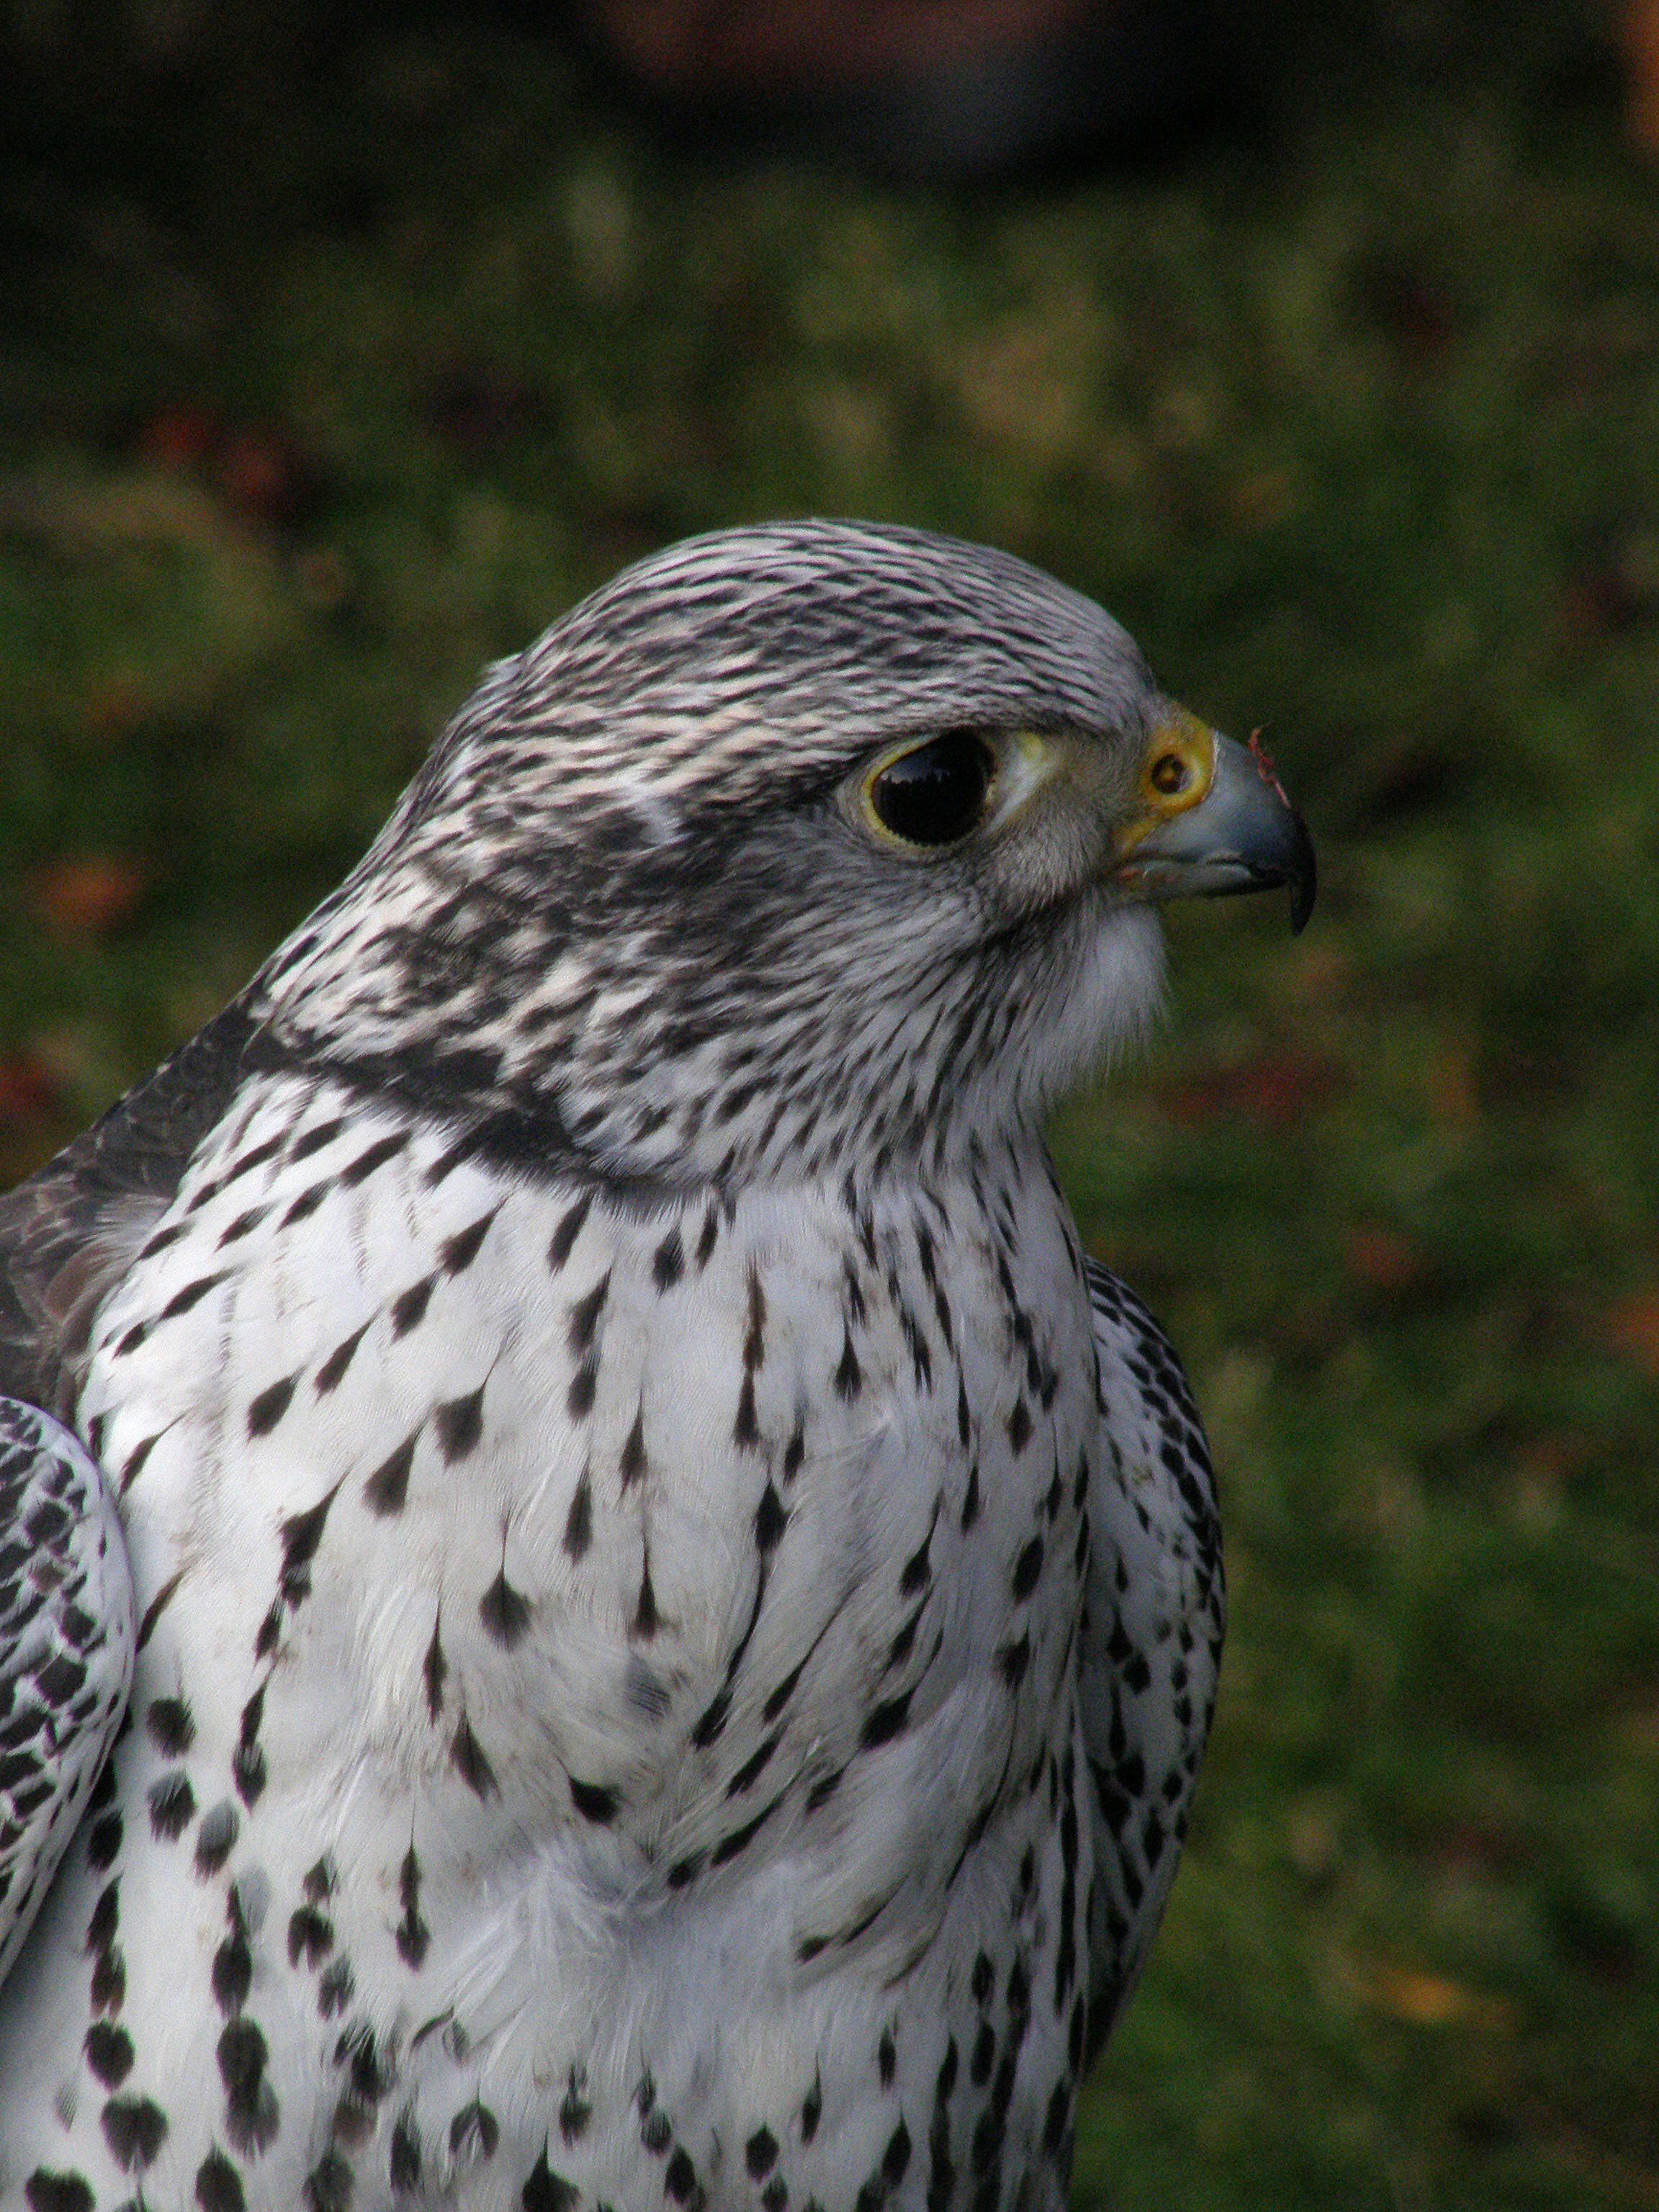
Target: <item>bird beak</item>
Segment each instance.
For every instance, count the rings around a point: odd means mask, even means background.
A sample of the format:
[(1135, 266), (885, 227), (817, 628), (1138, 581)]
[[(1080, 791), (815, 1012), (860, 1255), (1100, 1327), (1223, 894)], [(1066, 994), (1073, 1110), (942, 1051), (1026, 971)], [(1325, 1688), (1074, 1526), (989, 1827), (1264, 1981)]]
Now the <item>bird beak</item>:
[(1292, 931), (1299, 933), (1314, 906), (1316, 884), (1316, 855), (1306, 825), (1286, 796), (1268, 757), (1254, 738), (1247, 747), (1213, 732), (1183, 710), (1177, 710), (1154, 732), (1146, 756), (1139, 804), (1121, 830), (1111, 880), (1137, 897), (1157, 902), (1187, 896), (1226, 896), (1289, 884)]

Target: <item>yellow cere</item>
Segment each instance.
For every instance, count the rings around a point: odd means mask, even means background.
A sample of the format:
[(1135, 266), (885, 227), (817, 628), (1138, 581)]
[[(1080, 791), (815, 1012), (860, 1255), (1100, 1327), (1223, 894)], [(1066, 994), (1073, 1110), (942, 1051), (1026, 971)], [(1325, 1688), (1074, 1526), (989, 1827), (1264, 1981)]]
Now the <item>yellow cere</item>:
[(1128, 853), (1158, 826), (1201, 803), (1210, 790), (1215, 771), (1216, 744), (1214, 732), (1188, 709), (1178, 708), (1153, 731), (1143, 762), (1138, 805), (1126, 818), (1117, 838), (1120, 854)]

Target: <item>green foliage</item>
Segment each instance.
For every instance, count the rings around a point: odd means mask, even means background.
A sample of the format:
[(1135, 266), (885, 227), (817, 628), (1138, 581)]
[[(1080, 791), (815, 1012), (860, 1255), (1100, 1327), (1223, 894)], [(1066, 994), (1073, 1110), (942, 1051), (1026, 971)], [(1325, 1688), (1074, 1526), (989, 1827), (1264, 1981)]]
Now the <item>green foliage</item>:
[(1168, 684), (1224, 726), (1267, 735), (1319, 837), (1325, 894), (1303, 939), (1255, 906), (1175, 916), (1171, 1017), (1150, 1053), (1064, 1116), (1057, 1145), (1089, 1241), (1152, 1294), (1185, 1351), (1212, 1424), (1230, 1533), (1234, 1632), (1192, 1845), (1151, 1972), (1085, 2108), (1076, 2202), (1133, 2212), (1659, 2204), (1659, 1238), (1654, 992), (1659, 972), (1659, 228), (1655, 179), (1619, 146), (1616, 76), (1587, 15), (1516, 1), (1502, 9), (1290, 10), (1253, 50), (1241, 119), (1143, 165), (973, 194), (896, 193), (809, 171), (672, 155), (586, 93), (538, 37), (423, 18), (369, 38), (297, 11), (243, 11), (241, 35), (186, 6), (86, 22), (48, 4), (12, 13), (0, 374), (0, 1167), (21, 1174), (209, 1012), (356, 856), (483, 658), (514, 648), (629, 556), (687, 530), (804, 510), (904, 518), (1008, 544), (1099, 596), (1134, 628)]

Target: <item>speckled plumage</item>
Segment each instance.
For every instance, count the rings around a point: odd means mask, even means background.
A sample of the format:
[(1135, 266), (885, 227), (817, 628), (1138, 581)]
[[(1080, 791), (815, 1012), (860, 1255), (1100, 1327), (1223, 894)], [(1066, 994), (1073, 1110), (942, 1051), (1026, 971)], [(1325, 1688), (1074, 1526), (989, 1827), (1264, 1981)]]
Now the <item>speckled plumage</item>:
[(128, 1696), (136, 1627), (130, 1571), (114, 1502), (100, 1469), (71, 1433), (40, 1410), (0, 1398), (0, 1982), (3, 1979), (37, 1912), (104, 1761)]
[[(1004, 557), (906, 532), (799, 525), (693, 544), (632, 572), (485, 680), (361, 867), (222, 1018), (0, 1216), (0, 1382), (67, 1414), (119, 1497), (141, 1617), (130, 1723), (0, 2002), (0, 2202), (52, 2212), (109, 2208), (654, 2207), (1045, 2209), (1064, 2203), (1076, 2088), (1142, 1962), (1172, 1875), (1213, 1698), (1224, 1617), (1218, 1537), (1204, 1437), (1173, 1352), (1133, 1294), (1084, 1259), (1039, 1133), (1055, 1086), (1143, 1018), (1158, 981), (1156, 922), (1117, 873), (1109, 837), (1164, 708), (1129, 641), (1097, 609)], [(961, 726), (1073, 733), (1093, 782), (942, 854), (887, 851), (843, 794), (873, 753)]]

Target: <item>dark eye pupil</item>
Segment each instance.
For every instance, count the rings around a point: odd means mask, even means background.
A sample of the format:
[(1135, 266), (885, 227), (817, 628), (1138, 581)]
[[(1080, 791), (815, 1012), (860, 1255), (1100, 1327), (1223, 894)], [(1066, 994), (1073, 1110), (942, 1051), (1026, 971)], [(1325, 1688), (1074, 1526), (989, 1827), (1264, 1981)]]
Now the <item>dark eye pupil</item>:
[(877, 817), (892, 835), (918, 846), (935, 847), (954, 842), (969, 835), (980, 821), (994, 771), (994, 759), (985, 741), (969, 731), (946, 734), (896, 759), (880, 773), (871, 787), (871, 803)]

